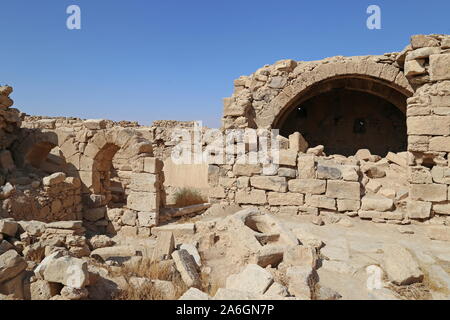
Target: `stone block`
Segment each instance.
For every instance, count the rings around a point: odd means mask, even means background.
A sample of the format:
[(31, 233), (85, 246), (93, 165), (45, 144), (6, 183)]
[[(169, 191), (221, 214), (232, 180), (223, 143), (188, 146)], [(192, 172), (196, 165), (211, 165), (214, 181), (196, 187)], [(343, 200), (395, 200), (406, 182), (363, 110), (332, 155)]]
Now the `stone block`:
[(172, 232), (168, 231), (158, 232), (158, 236), (155, 247), (154, 246), (152, 257), (152, 261), (159, 261), (168, 259), (172, 254), (175, 248), (175, 240)]
[(342, 179), (342, 168), (341, 166), (336, 164), (331, 161), (319, 161), (317, 167), (317, 178), (322, 179), (338, 180)]
[(305, 198), (305, 201), (307, 205), (312, 207), (326, 209), (332, 210), (336, 210), (336, 201), (334, 198), (330, 198), (322, 195), (315, 195), (307, 194)]
[(130, 190), (140, 192), (158, 192), (160, 187), (159, 184), (158, 174), (144, 173), (132, 173), (131, 178), (131, 182), (128, 186)]
[(279, 153), (279, 159), (278, 164), (281, 165), (292, 166), (296, 166), (297, 164), (297, 162), (298, 152), (294, 150), (280, 150)]
[(145, 157), (143, 161), (144, 161), (144, 165), (143, 168), (144, 172), (156, 174), (156, 173), (160, 173), (163, 169), (164, 164), (160, 159), (152, 157)]
[(337, 207), (339, 212), (342, 212), (355, 211), (359, 210), (361, 206), (361, 202), (359, 200), (339, 199), (337, 201)]
[(288, 182), (289, 190), (291, 192), (316, 194), (321, 194), (325, 193), (326, 189), (326, 181), (322, 180), (314, 179), (293, 179)]
[(420, 268), (418, 264), (415, 260), (410, 252), (405, 248), (401, 246), (396, 244), (386, 245), (383, 249), (384, 252), (383, 261), (384, 268), (390, 280), (394, 283), (398, 285), (408, 285), (413, 283), (420, 282), (423, 280), (424, 275)]
[(450, 215), (450, 203), (449, 201), (445, 201), (447, 202), (437, 203), (433, 204), (433, 212), (437, 214), (446, 215)]
[(304, 204), (304, 196), (303, 194), (295, 193), (285, 193), (269, 192), (268, 195), (268, 201), (269, 205), (278, 206), (300, 206)]
[(407, 213), (410, 219), (426, 219), (430, 217), (431, 215), (431, 211), (432, 203), (430, 202), (419, 201), (409, 200), (407, 204)]
[(446, 54), (441, 54), (431, 55), (430, 58), (430, 66), (429, 70), (430, 76), (431, 81), (436, 81), (449, 80), (450, 78), (450, 54), (448, 53)]
[(305, 153), (307, 150), (309, 146), (307, 142), (304, 138), (299, 132), (295, 132), (289, 136), (289, 149), (298, 153), (299, 152)]
[(87, 129), (92, 130), (96, 130), (105, 129), (106, 127), (106, 120), (102, 119), (88, 119), (83, 122), (83, 124)]
[(392, 199), (390, 199), (380, 195), (367, 195), (362, 198), (361, 203), (361, 209), (367, 211), (380, 211), (378, 212), (390, 211), (393, 207), (394, 204)]
[(298, 158), (298, 168), (299, 176), (297, 176), (301, 179), (314, 179), (315, 177), (315, 156), (310, 154), (304, 155), (306, 154), (300, 154)]
[(285, 177), (279, 177), (261, 176), (257, 176), (255, 177), (251, 177), (250, 180), (250, 185), (258, 189), (267, 190), (278, 192), (287, 192), (287, 188), (288, 186)]
[(267, 203), (266, 194), (264, 190), (253, 190), (248, 192), (246, 191), (240, 191), (236, 192), (235, 198), (235, 202), (239, 204), (249, 204), (262, 205)]
[(408, 135), (433, 135), (437, 136), (444, 135), (450, 135), (450, 116), (420, 116), (416, 117), (407, 117), (407, 127)]
[(450, 137), (432, 137), (429, 141), (429, 150), (431, 151), (446, 152), (450, 152)]
[(440, 184), (411, 184), (410, 187), (409, 195), (412, 200), (418, 200), (436, 202), (441, 202), (447, 200), (447, 186)]
[(356, 200), (360, 200), (361, 197), (360, 184), (359, 182), (354, 182), (340, 181), (328, 180), (327, 185), (326, 196), (332, 198), (343, 199)]
[(176, 268), (180, 274), (183, 281), (189, 288), (194, 287), (198, 288), (201, 284), (200, 276), (197, 269), (197, 265), (193, 257), (185, 250), (177, 250), (172, 253), (172, 257), (175, 263)]
[(255, 264), (248, 264), (242, 272), (237, 274), (231, 275), (227, 278), (226, 283), (226, 289), (234, 290), (253, 293), (258, 294), (264, 294), (273, 282), (273, 277), (270, 272)]
[(160, 201), (158, 193), (138, 192), (131, 192), (127, 198), (127, 207), (133, 210), (143, 212), (155, 211), (159, 210)]
[(235, 176), (246, 176), (250, 177), (254, 175), (257, 175), (262, 173), (262, 168), (260, 164), (235, 164), (233, 167), (233, 172)]

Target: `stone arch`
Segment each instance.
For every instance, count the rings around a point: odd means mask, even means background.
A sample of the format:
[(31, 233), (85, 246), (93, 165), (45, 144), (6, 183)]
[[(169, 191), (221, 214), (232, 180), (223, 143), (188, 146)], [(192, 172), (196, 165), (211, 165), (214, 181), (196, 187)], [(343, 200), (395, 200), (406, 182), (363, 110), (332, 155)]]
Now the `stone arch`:
[(294, 105), (303, 94), (306, 97), (314, 94), (314, 89), (322, 85), (323, 90), (327, 89), (326, 83), (333, 79), (361, 79), (366, 80), (366, 83), (360, 82), (358, 85), (355, 81), (351, 84), (358, 90), (367, 92), (393, 100), (395, 99), (395, 105), (399, 105), (398, 97), (394, 96), (390, 97), (382, 92), (383, 88), (389, 90), (389, 94), (393, 94), (397, 93), (410, 98), (414, 92), (408, 81), (401, 70), (397, 67), (389, 64), (379, 63), (359, 59), (342, 62), (336, 62), (321, 64), (310, 71), (305, 72), (298, 76), (291, 84), (287, 86), (266, 106), (260, 111), (256, 113), (254, 121), (258, 128), (271, 128), (279, 122), (280, 117), (290, 108)]
[[(286, 137), (295, 132), (301, 132), (304, 136), (313, 146), (323, 144), (328, 152), (350, 156), (359, 149), (368, 148), (377, 154), (384, 155), (389, 151), (397, 152), (406, 151), (407, 145), (406, 110), (407, 98), (413, 96), (413, 90), (399, 68), (390, 64), (378, 63), (366, 60), (357, 59), (344, 62), (340, 61), (321, 64), (311, 70), (301, 74), (282, 89), (280, 93), (254, 114), (254, 119), (250, 119), (249, 123), (255, 122), (257, 128), (279, 129), (281, 134)], [(384, 135), (385, 139), (380, 139)]]
[(20, 139), (20, 143), (13, 150), (13, 155), (15, 159), (16, 164), (20, 167), (27, 165), (30, 165), (34, 167), (39, 168), (45, 160), (52, 149), (59, 146), (59, 140), (57, 134), (51, 131), (45, 132), (34, 130), (24, 130), (24, 134), (22, 134), (22, 139)]
[(111, 199), (111, 175), (113, 167), (113, 158), (119, 152), (126, 157), (129, 165), (123, 170), (131, 173), (133, 161), (143, 153), (151, 153), (152, 149), (150, 142), (140, 136), (140, 134), (134, 130), (123, 128), (114, 128), (109, 130), (103, 130), (97, 131), (93, 137), (88, 142), (80, 160), (80, 177), (84, 187), (84, 193), (92, 194), (98, 196), (101, 200), (96, 205), (100, 206), (108, 204)]

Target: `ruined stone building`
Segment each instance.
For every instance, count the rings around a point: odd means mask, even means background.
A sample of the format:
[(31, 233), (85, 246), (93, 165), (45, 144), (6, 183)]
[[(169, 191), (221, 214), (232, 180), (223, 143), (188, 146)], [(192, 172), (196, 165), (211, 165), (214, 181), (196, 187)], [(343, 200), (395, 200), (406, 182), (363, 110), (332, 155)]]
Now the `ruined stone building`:
[(175, 144), (170, 135), (175, 127), (193, 128), (193, 123), (160, 121), (147, 128), (136, 123), (27, 116), (12, 108), (12, 88), (5, 86), (0, 89), (0, 148), (2, 216), (22, 220), (36, 220), (48, 222), (64, 220), (83, 220), (86, 228), (94, 232), (149, 236), (169, 203), (171, 194), (178, 186), (197, 187), (208, 196), (210, 201), (263, 207), (276, 214), (304, 214), (337, 213), (382, 222), (402, 223), (406, 220), (448, 222), (450, 205), (450, 35), (419, 35), (411, 37), (411, 43), (401, 52), (377, 56), (337, 57), (308, 62), (285, 60), (261, 68), (253, 74), (236, 79), (233, 95), (224, 101), (222, 130), (241, 128), (280, 129), (281, 139), (280, 164), (240, 164), (235, 158), (225, 164), (208, 163), (177, 167), (170, 162), (170, 153)]

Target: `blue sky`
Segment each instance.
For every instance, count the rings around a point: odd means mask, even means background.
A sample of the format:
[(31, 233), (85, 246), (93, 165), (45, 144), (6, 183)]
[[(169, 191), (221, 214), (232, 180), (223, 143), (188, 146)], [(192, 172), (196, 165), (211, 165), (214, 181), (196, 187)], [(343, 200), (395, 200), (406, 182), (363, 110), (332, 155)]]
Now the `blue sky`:
[[(208, 126), (219, 127), (222, 110), (222, 98), (232, 95), (234, 78), (250, 74), (260, 67), (281, 59), (314, 60), (337, 55), (381, 54), (404, 49), (413, 33), (450, 33), (450, 0), (411, 1), (349, 0), (284, 1), (248, 0), (193, 0), (189, 1), (115, 0), (15, 0), (1, 2), (0, 15), (1, 44), (0, 55), (1, 66), (0, 83), (14, 86), (15, 107), (28, 114), (139, 121), (143, 126), (160, 119), (201, 120)], [(380, 5), (382, 12), (382, 30), (370, 30), (366, 28), (366, 8), (372, 4)], [(82, 30), (68, 30), (66, 26), (66, 8), (73, 4), (81, 6)]]

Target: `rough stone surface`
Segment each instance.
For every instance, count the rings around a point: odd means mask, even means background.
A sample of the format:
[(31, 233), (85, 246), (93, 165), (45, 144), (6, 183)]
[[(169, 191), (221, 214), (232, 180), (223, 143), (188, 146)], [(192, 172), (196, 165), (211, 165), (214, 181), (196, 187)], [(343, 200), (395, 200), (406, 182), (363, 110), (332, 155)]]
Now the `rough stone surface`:
[(273, 278), (271, 274), (266, 270), (257, 265), (253, 264), (248, 264), (241, 273), (229, 276), (226, 282), (226, 289), (247, 292), (257, 294), (262, 294), (266, 292), (266, 291), (273, 282)]
[(177, 250), (172, 253), (172, 257), (175, 263), (177, 270), (179, 271), (184, 282), (188, 287), (194, 287), (198, 288), (200, 285), (200, 277), (197, 269), (197, 265), (194, 258), (185, 250)]
[(409, 251), (405, 248), (399, 245), (387, 245), (383, 248), (384, 254), (383, 258), (384, 263), (384, 267), (389, 278), (392, 282), (398, 285), (406, 285), (422, 281), (424, 276), (418, 264), (413, 257)]

